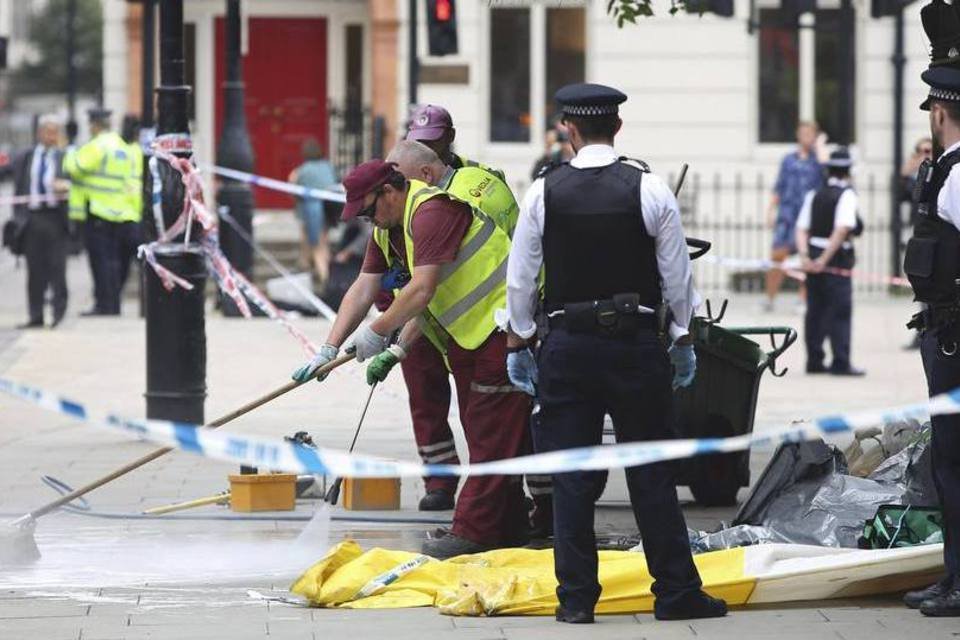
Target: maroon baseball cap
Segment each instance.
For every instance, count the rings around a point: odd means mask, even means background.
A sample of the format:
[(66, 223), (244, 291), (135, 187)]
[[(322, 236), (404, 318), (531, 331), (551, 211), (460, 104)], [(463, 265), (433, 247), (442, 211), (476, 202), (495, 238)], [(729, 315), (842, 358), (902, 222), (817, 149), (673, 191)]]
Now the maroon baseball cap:
[(415, 141), (428, 140), (436, 140), (443, 136), (446, 130), (454, 128), (449, 111), (440, 106), (428, 104), (415, 110), (411, 117), (409, 130), (406, 139)]
[(354, 218), (363, 207), (363, 201), (365, 196), (386, 183), (395, 171), (396, 164), (386, 162), (380, 159), (373, 159), (359, 165), (349, 172), (342, 181), (346, 192), (346, 202), (340, 218), (345, 221)]

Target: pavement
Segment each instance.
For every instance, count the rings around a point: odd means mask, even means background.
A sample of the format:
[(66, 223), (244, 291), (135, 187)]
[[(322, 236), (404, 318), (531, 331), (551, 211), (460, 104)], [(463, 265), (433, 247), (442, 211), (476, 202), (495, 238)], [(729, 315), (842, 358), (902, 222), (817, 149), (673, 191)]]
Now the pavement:
[[(960, 622), (925, 618), (902, 608), (896, 595), (736, 610), (723, 620), (661, 623), (648, 614), (603, 617), (589, 629), (559, 625), (549, 618), (453, 618), (429, 609), (362, 611), (310, 609), (280, 602), (292, 580), (340, 539), (354, 538), (362, 545), (416, 550), (427, 532), (451, 514), (425, 518), (414, 509), (423, 489), (420, 481), (403, 481), (401, 513), (361, 514), (421, 521), (376, 523), (350, 520), (357, 512), (317, 510), (315, 501), (300, 501), (295, 512), (265, 514), (259, 519), (245, 519), (220, 506), (207, 506), (164, 519), (140, 517), (144, 508), (207, 496), (226, 489), (231, 466), (176, 451), (88, 495), (89, 515), (53, 514), (40, 519), (36, 537), (44, 558), (31, 568), (0, 568), (0, 640), (138, 640), (148, 638), (204, 639), (390, 637), (394, 640), (432, 638), (468, 640), (583, 637), (604, 638), (835, 638), (847, 640), (921, 636), (928, 640), (960, 637)], [(83, 258), (69, 261), (71, 301), (67, 321), (55, 330), (19, 332), (10, 328), (25, 319), (24, 271), (3, 254), (0, 269), (0, 375), (133, 417), (143, 416), (145, 381), (144, 325), (131, 298), (121, 318), (79, 318), (77, 312), (89, 306), (90, 277)], [(802, 344), (795, 345), (781, 360), (790, 371), (782, 379), (764, 375), (754, 428), (761, 430), (817, 415), (921, 401), (925, 393), (918, 353), (900, 349), (910, 338), (903, 325), (912, 308), (906, 298), (858, 298), (855, 309), (854, 360), (870, 373), (862, 380), (803, 375)], [(0, 515), (16, 516), (56, 496), (40, 479), (45, 474), (75, 487), (153, 449), (150, 444), (90, 427), (9, 398), (0, 398)], [(224, 319), (211, 312), (207, 314), (208, 420), (285, 383), (304, 356), (297, 342), (269, 320)], [(307, 429), (320, 445), (347, 448), (366, 390), (361, 366), (347, 365), (320, 384), (304, 386), (229, 425), (236, 432), (284, 435)], [(396, 374), (377, 391), (357, 446), (363, 452), (407, 459), (415, 456), (402, 380)], [(621, 472), (615, 472), (598, 510), (598, 530), (610, 536), (635, 532)], [(781, 312), (760, 315), (757, 297), (733, 297), (724, 325), (801, 325), (792, 302), (784, 299)], [(688, 490), (680, 490), (690, 526), (707, 530), (731, 519), (734, 509), (703, 509), (690, 504)], [(326, 324), (313, 318), (294, 321), (317, 341), (325, 335)], [(754, 479), (770, 457), (769, 449), (751, 454)]]

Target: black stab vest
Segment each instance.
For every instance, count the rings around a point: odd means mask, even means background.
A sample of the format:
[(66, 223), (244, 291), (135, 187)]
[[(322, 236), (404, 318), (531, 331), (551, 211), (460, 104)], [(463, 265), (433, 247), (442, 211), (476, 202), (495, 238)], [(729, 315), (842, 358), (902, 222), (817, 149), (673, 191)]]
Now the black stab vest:
[(548, 312), (561, 308), (564, 304), (609, 299), (615, 294), (636, 293), (640, 295), (640, 304), (654, 309), (661, 301), (661, 287), (653, 237), (647, 233), (641, 212), (641, 183), (644, 170), (621, 161), (603, 167), (577, 168), (564, 164), (552, 168), (544, 174), (544, 229), (543, 244), (545, 271), (545, 308)]
[(938, 163), (924, 162), (920, 168), (914, 194), (918, 214), (913, 236), (908, 242), (904, 260), (904, 270), (913, 288), (916, 300), (937, 307), (960, 305), (960, 231), (950, 222), (939, 217), (937, 199), (951, 170), (960, 160), (960, 149), (943, 156)]
[[(809, 233), (810, 238), (818, 238), (827, 239), (833, 234), (837, 206), (842, 195), (849, 187), (828, 185), (817, 191), (811, 204), (811, 219)], [(829, 261), (828, 266), (843, 269), (851, 269), (854, 265), (854, 251), (851, 246), (849, 248), (841, 246)], [(816, 258), (824, 249), (812, 245), (808, 247), (811, 257)]]

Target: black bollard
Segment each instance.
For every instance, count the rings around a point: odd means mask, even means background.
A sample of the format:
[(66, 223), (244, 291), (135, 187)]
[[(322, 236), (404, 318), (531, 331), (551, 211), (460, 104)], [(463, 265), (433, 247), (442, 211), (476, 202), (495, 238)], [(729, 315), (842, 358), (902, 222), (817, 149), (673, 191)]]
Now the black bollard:
[[(254, 169), (254, 155), (245, 117), (244, 90), (240, 44), (241, 18), (239, 0), (226, 0), (225, 42), (226, 78), (223, 84), (224, 106), (224, 123), (217, 149), (217, 161), (220, 166), (249, 173)], [(249, 185), (244, 182), (221, 177), (217, 197), (219, 207), (224, 209), (250, 238), (254, 236), (252, 222), (254, 206), (253, 194)], [(221, 248), (233, 267), (252, 281), (253, 261), (253, 249), (230, 224), (221, 224), (219, 228)], [(222, 313), (226, 316), (236, 317), (242, 315), (231, 298), (221, 293), (219, 302)]]
[[(206, 356), (204, 305), (206, 270), (204, 255), (195, 241), (202, 233), (197, 223), (189, 231), (192, 242), (186, 245), (182, 237), (156, 247), (155, 254), (160, 264), (195, 285), (190, 292), (179, 288), (166, 291), (152, 268), (146, 268), (147, 417), (203, 423), (204, 415)], [(164, 0), (160, 5), (160, 86), (157, 91), (158, 140), (168, 142), (167, 148), (180, 157), (189, 157), (192, 153), (189, 142), (187, 100), (190, 89), (185, 83), (183, 39), (183, 0)], [(158, 170), (162, 186), (162, 206), (163, 226), (168, 229), (182, 213), (184, 189), (180, 175), (165, 162), (160, 161)]]

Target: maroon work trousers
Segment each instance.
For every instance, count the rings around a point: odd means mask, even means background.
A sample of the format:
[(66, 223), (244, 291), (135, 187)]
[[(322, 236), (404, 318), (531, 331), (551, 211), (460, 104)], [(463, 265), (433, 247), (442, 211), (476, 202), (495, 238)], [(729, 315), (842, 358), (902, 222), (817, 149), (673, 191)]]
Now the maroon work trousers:
[[(531, 398), (510, 383), (506, 370), (506, 334), (496, 331), (478, 349), (468, 350), (461, 348), (451, 341), (448, 357), (456, 384), (459, 407), (471, 464), (515, 457), (530, 451), (528, 422), (531, 410)], [(474, 476), (465, 480), (456, 504), (452, 533), (477, 543), (492, 545), (510, 544), (525, 537), (527, 525), (526, 512), (520, 476)]]
[[(420, 337), (407, 348), (406, 358), (401, 361), (401, 368), (407, 389), (415, 439), (420, 457), (424, 463), (459, 464), (453, 435), (448, 420), (451, 396), (448, 370), (442, 355), (426, 337)], [(457, 489), (458, 477), (424, 477), (426, 491), (443, 490), (453, 495)]]

